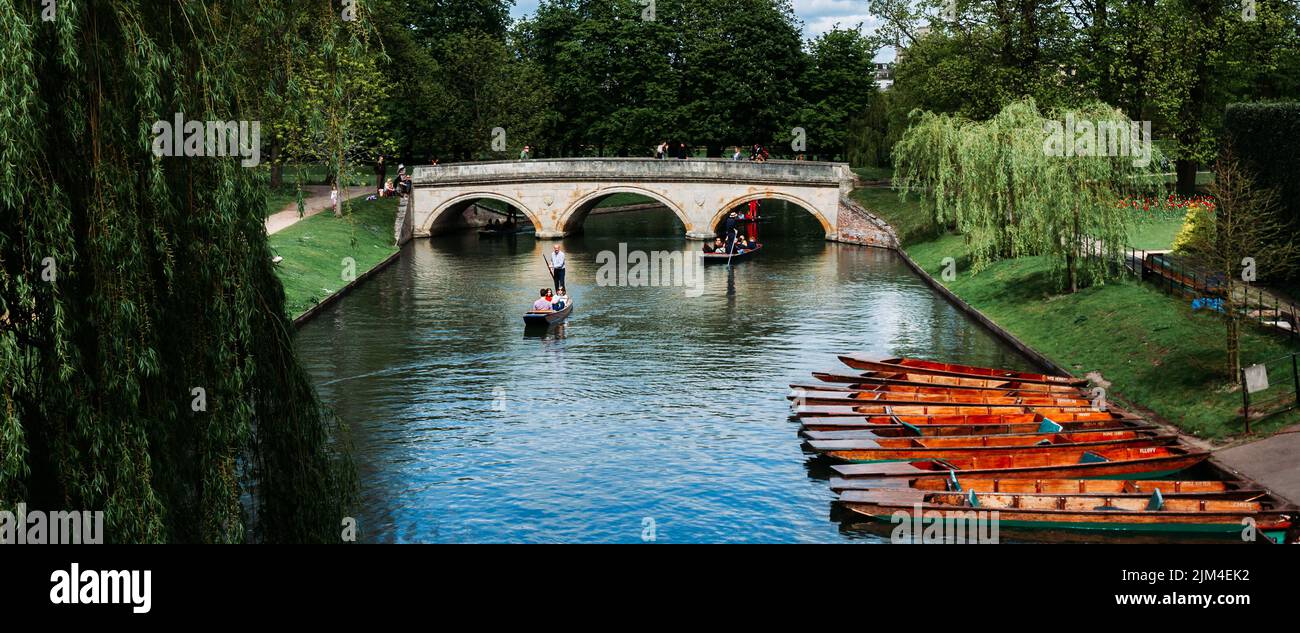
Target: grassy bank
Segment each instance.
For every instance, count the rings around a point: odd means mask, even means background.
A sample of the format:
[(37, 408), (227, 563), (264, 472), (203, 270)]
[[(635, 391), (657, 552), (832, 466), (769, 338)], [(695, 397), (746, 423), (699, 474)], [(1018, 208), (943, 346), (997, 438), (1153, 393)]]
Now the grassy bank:
[(393, 244), (393, 226), (398, 198), (385, 198), (373, 201), (353, 201), (351, 215), (339, 219), (327, 212), (304, 219), (268, 238), (273, 251), (284, 258), (276, 268), (286, 293), (286, 307), (291, 317), (297, 317), (347, 284), (343, 276), (343, 258), (352, 257), (356, 263), (356, 276), (361, 275), (398, 250)]
[[(1205, 312), (1193, 312), (1188, 302), (1165, 294), (1152, 286), (1133, 279), (1117, 280), (1070, 295), (1057, 294), (1050, 279), (1051, 262), (1044, 257), (1030, 257), (996, 263), (972, 276), (964, 237), (934, 233), (913, 198), (902, 204), (896, 192), (885, 190), (858, 190), (853, 197), (900, 229), (906, 251), (918, 264), (938, 280), (944, 257), (956, 258), (960, 272), (954, 281), (944, 283), (950, 290), (1024, 342), (1079, 376), (1095, 372), (1112, 385), (1106, 391), (1109, 398), (1148, 411), (1196, 436), (1221, 440), (1241, 433), (1241, 394), (1222, 372), (1225, 357), (1224, 324)], [(1242, 333), (1242, 357), (1244, 364), (1275, 358), (1296, 349), (1277, 336), (1247, 326)], [(1292, 412), (1253, 422), (1254, 431), (1267, 433), (1300, 420), (1300, 413)]]

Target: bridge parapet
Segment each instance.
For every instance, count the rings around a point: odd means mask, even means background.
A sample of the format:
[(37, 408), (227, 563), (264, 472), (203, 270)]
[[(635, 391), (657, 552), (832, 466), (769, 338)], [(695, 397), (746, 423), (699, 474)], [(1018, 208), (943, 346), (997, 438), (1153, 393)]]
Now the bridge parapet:
[(416, 186), (441, 186), (489, 182), (498, 183), (550, 181), (603, 181), (610, 180), (644, 182), (702, 181), (717, 182), (843, 186), (853, 178), (843, 163), (800, 161), (778, 161), (756, 162), (715, 159), (661, 160), (642, 158), (567, 158), (457, 163), (434, 166), (428, 165), (413, 167), (412, 180)]

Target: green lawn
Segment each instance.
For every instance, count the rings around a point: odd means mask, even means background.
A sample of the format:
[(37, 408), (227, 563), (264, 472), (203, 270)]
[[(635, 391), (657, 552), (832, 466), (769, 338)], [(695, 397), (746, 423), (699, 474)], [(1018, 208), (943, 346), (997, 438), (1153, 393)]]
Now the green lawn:
[(1171, 248), (1174, 240), (1183, 223), (1182, 218), (1178, 219), (1161, 219), (1149, 220), (1136, 223), (1130, 231), (1129, 246), (1137, 249), (1148, 250), (1167, 250)]
[[(1188, 301), (1164, 294), (1152, 286), (1130, 279), (1114, 281), (1070, 295), (1056, 295), (1050, 282), (1050, 262), (1044, 257), (1030, 257), (996, 263), (972, 276), (964, 238), (953, 234), (927, 240), (923, 232), (911, 231), (922, 238), (904, 241), (911, 257), (938, 280), (944, 257), (952, 257), (958, 261), (959, 277), (945, 285), (1019, 339), (1079, 376), (1095, 371), (1112, 384), (1107, 390), (1109, 399), (1149, 410), (1193, 435), (1220, 440), (1241, 432), (1241, 395), (1221, 372), (1224, 364), (1224, 325), (1208, 313), (1192, 311)], [(916, 203), (897, 204), (897, 193), (885, 192), (893, 198), (859, 191), (853, 195), (883, 217), (907, 227), (923, 226)], [(1247, 364), (1280, 356), (1297, 350), (1278, 336), (1247, 327), (1242, 340), (1242, 360)], [(1300, 420), (1300, 413), (1292, 412), (1254, 422), (1254, 432), (1270, 432)]]
[(863, 180), (878, 180), (891, 179), (894, 171), (892, 167), (855, 167), (850, 170)]
[(356, 261), (355, 273), (358, 277), (398, 250), (393, 244), (393, 228), (398, 198), (385, 198), (373, 201), (352, 201), (352, 214), (339, 219), (327, 212), (304, 219), (268, 238), (273, 251), (284, 258), (276, 268), (286, 293), (286, 308), (291, 316), (297, 317), (347, 284), (343, 277), (344, 258), (351, 257)]
[[(300, 165), (285, 165), (282, 172), (283, 184), (278, 187), (269, 187), (266, 209), (267, 216), (280, 211), (297, 200), (296, 183), (300, 177), (305, 185), (320, 185), (325, 183), (325, 165), (312, 163)], [(363, 186), (369, 188), (373, 183), (373, 173), (368, 166), (353, 165), (348, 168), (346, 180), (350, 187)], [(389, 169), (391, 175), (396, 175), (396, 164)], [(304, 192), (304, 198), (308, 197), (310, 193)]]

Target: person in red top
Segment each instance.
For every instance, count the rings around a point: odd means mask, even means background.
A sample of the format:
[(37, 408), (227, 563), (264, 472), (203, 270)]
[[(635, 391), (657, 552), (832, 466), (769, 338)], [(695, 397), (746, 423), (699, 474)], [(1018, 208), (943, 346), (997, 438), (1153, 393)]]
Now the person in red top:
[(746, 216), (748, 223), (746, 229), (748, 240), (752, 242), (756, 241), (757, 237), (757, 231), (756, 222), (758, 215), (758, 206), (759, 204), (757, 200), (751, 200), (749, 203), (749, 209)]

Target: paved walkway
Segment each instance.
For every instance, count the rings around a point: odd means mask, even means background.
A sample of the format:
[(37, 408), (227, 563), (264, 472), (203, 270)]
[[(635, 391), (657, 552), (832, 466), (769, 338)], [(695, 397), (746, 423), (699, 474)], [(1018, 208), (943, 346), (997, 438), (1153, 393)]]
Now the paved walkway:
[[(279, 211), (268, 216), (265, 222), (267, 235), (271, 235), (284, 229), (303, 219), (332, 208), (330, 197), (330, 187), (326, 185), (304, 185), (304, 215), (299, 217), (296, 201), (289, 202)], [(348, 199), (354, 199), (368, 195), (373, 192), (368, 186), (357, 186), (347, 188)]]
[(1268, 438), (1217, 451), (1214, 456), (1216, 460), (1225, 466), (1238, 471), (1267, 487), (1275, 493), (1295, 503), (1300, 503), (1300, 426), (1295, 426)]

